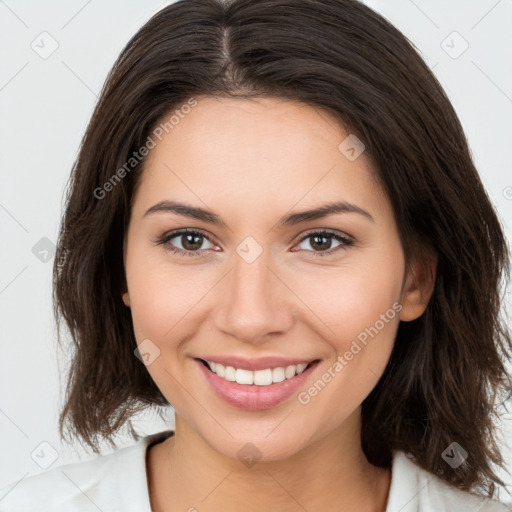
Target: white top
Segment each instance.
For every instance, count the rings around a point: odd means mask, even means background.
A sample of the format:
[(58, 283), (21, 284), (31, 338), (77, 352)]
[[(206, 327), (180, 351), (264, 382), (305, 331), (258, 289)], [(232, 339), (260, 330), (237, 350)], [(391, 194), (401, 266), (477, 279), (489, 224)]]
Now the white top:
[[(163, 431), (140, 439), (136, 444), (90, 460), (62, 465), (12, 483), (0, 490), (0, 512), (151, 512), (146, 471), (146, 453), (148, 446), (172, 435), (173, 431)], [(386, 512), (508, 512), (512, 510), (497, 501), (484, 498), (457, 489), (416, 465), (405, 453), (396, 451), (393, 456), (391, 472), (391, 483)]]

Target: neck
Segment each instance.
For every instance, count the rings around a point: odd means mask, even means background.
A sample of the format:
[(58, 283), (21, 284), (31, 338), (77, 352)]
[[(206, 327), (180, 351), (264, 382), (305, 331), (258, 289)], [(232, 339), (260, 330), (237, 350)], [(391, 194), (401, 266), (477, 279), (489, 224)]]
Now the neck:
[(175, 435), (148, 450), (148, 478), (152, 508), (155, 512), (194, 511), (218, 511), (229, 512), (241, 509), (242, 505), (250, 510), (270, 510), (280, 512), (295, 510), (330, 510), (334, 508), (339, 511), (384, 512), (390, 483), (390, 470), (371, 465), (364, 455), (360, 440), (360, 413), (349, 417), (341, 428), (284, 460), (272, 461), (261, 460), (252, 464), (224, 456), (216, 451), (186, 422), (177, 415)]

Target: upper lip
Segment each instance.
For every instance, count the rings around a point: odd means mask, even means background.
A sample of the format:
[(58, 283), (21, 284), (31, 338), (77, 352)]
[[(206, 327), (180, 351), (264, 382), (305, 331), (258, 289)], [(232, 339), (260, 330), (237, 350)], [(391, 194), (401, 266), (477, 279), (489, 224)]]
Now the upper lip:
[(285, 368), (290, 365), (307, 364), (317, 360), (313, 358), (306, 359), (302, 358), (287, 358), (276, 356), (272, 356), (250, 359), (238, 356), (218, 356), (208, 355), (206, 356), (202, 356), (200, 359), (221, 364), (225, 366), (231, 366), (236, 368), (254, 371), (268, 369), (268, 368), (285, 367)]

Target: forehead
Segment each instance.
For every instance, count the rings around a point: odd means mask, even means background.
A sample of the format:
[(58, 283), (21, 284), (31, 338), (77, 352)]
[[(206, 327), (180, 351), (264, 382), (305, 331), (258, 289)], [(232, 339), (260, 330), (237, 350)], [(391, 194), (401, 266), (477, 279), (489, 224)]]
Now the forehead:
[(198, 97), (196, 105), (175, 119), (179, 121), (163, 131), (147, 158), (134, 207), (144, 208), (161, 199), (181, 198), (197, 203), (198, 197), (208, 203), (240, 206), (239, 200), (248, 212), (281, 203), (290, 208), (297, 202), (308, 203), (335, 201), (340, 199), (363, 202), (381, 202), (384, 208), (386, 200), (374, 179), (371, 161), (364, 152), (355, 159), (349, 159), (340, 147), (350, 134), (336, 119), (323, 110), (297, 101), (279, 98), (234, 99), (228, 98)]

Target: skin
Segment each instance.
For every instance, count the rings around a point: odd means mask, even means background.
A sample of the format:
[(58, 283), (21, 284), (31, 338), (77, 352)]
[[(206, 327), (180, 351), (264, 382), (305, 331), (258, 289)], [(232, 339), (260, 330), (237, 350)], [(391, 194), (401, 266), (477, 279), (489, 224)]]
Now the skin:
[[(390, 201), (373, 178), (372, 162), (364, 152), (352, 162), (337, 148), (349, 133), (327, 113), (302, 103), (278, 98), (237, 99), (198, 97), (198, 104), (150, 152), (134, 200), (124, 250), (127, 289), (121, 298), (131, 310), (136, 341), (150, 339), (161, 353), (146, 369), (176, 411), (176, 436), (149, 448), (147, 460), (151, 504), (155, 512), (242, 510), (303, 511), (336, 510), (353, 511), (385, 511), (391, 471), (370, 465), (360, 445), (361, 403), (375, 386), (389, 358), (400, 319), (407, 322), (423, 314), (432, 292), (435, 271), (423, 272), (414, 264), (408, 273)], [(275, 407), (261, 411), (246, 411), (227, 404), (214, 393), (193, 359), (208, 354), (229, 354), (252, 358), (273, 355), (322, 359), (302, 390), (306, 390), (346, 352), (355, 338), (398, 302), (403, 307), (306, 406), (298, 402), (296, 394)], [(369, 212), (374, 220), (349, 211), (283, 228), (276, 224), (282, 216), (343, 199)], [(166, 211), (143, 216), (148, 208), (165, 199), (210, 209), (222, 218), (228, 227), (221, 227)], [(264, 251), (249, 264), (235, 250), (250, 235)], [(349, 247), (330, 236), (319, 249), (310, 235), (327, 228), (354, 240)], [(166, 233), (183, 228), (196, 228), (208, 238), (174, 237), (164, 245), (155, 243)], [(258, 448), (262, 458), (249, 468), (236, 455), (249, 441)], [(171, 245), (196, 254), (189, 256), (174, 254), (167, 249)]]

